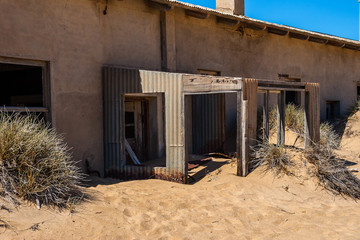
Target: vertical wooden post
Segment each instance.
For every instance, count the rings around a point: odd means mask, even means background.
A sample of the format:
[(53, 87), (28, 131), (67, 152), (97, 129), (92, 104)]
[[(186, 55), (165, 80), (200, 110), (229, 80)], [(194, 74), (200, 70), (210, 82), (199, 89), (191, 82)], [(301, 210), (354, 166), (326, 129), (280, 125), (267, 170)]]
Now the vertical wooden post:
[(317, 143), (320, 139), (320, 87), (318, 83), (307, 83), (305, 89), (306, 89), (305, 98), (305, 130), (304, 128), (305, 136), (305, 149), (310, 148), (313, 143)]
[(242, 176), (243, 169), (242, 160), (242, 143), (243, 145), (242, 138), (242, 131), (243, 133), (242, 124), (242, 120), (243, 122), (242, 115), (242, 111), (243, 105), (242, 107), (243, 99), (242, 92), (238, 91), (237, 94), (237, 115), (236, 142), (237, 162), (237, 176)]
[(250, 141), (249, 136), (250, 132), (249, 125), (249, 107), (248, 100), (244, 100), (242, 106), (242, 155), (242, 169), (241, 176), (246, 177), (248, 174), (249, 155), (250, 149)]
[(268, 90), (264, 93), (264, 97), (263, 114), (263, 141), (264, 143), (268, 143), (269, 139), (269, 92)]
[(277, 133), (277, 145), (280, 146), (285, 144), (285, 91), (280, 91), (280, 94), (278, 95), (277, 110), (277, 128), (278, 126)]
[(309, 124), (311, 125), (310, 117), (309, 100), (309, 92), (306, 91), (305, 94), (305, 100), (304, 123), (304, 131), (305, 145), (305, 149), (308, 149), (311, 145), (309, 130), (310, 129)]

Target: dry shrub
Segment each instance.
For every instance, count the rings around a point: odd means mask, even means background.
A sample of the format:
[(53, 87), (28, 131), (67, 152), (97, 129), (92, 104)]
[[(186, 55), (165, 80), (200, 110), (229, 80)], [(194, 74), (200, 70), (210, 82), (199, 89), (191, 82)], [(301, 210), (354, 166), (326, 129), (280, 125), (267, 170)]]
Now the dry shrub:
[(349, 171), (346, 166), (346, 161), (343, 160), (336, 157), (334, 150), (338, 145), (338, 138), (336, 134), (332, 128), (330, 124), (321, 124), (321, 139), (319, 143), (313, 143), (313, 146), (309, 149), (305, 151), (305, 155), (308, 161), (314, 165), (316, 169), (315, 174), (319, 180), (320, 184), (326, 189), (330, 191), (335, 194), (346, 196), (350, 197), (354, 199), (360, 199), (360, 180)]
[(260, 166), (265, 166), (264, 171), (267, 172), (271, 171), (276, 176), (282, 173), (289, 175), (291, 174), (289, 167), (294, 165), (290, 159), (290, 157), (286, 151), (286, 148), (283, 146), (278, 146), (273, 144), (267, 143), (262, 143), (252, 149), (252, 156), (250, 164), (252, 170)]
[[(300, 107), (290, 103), (286, 106), (285, 113), (285, 124), (287, 128), (294, 132), (299, 134), (303, 134), (304, 132), (304, 110)], [(269, 115), (269, 129), (273, 131), (277, 129), (277, 109), (278, 108), (274, 107), (270, 110)]]
[(52, 205), (60, 207), (69, 207), (84, 196), (84, 191), (79, 185), (83, 178), (83, 176), (79, 169), (72, 160), (69, 150), (62, 137), (43, 123), (37, 121), (36, 117), (30, 115), (10, 114), (2, 112), (0, 115), (0, 194), (15, 204), (19, 204), (19, 198), (39, 204)]
[(332, 125), (326, 122), (320, 124), (320, 143), (318, 143), (322, 146), (326, 146), (326, 148), (335, 149), (337, 149), (340, 143), (340, 139), (338, 135), (336, 133)]
[(287, 128), (294, 132), (298, 134), (303, 134), (304, 132), (304, 110), (300, 107), (293, 104), (288, 104), (285, 111), (285, 124)]

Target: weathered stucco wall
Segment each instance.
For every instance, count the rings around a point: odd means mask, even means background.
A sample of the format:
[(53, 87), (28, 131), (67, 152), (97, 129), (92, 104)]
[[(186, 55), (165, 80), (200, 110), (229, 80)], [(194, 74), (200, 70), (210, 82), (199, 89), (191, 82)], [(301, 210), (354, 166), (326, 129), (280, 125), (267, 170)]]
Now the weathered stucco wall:
[(89, 160), (91, 168), (103, 171), (103, 133), (101, 67), (105, 64), (111, 64), (148, 69), (160, 69), (159, 12), (145, 6), (142, 1), (109, 1), (108, 14), (104, 16), (102, 12), (104, 8), (104, 1), (86, 0), (67, 1), (25, 0), (2, 0), (0, 4), (0, 31), (3, 35), (0, 39), (0, 56), (50, 61), (51, 107), (53, 125), (59, 133), (63, 133), (69, 145), (73, 150), (75, 160)]
[[(154, 70), (161, 70), (160, 15), (159, 10), (149, 8), (143, 0), (109, 0), (107, 16), (102, 14), (106, 2), (102, 0), (78, 0), (74, 1), (64, 0), (51, 1), (43, 0), (1, 0), (0, 5), (0, 31), (3, 35), (0, 39), (0, 56), (50, 61), (51, 107), (53, 124), (59, 132), (64, 134), (68, 143), (73, 148), (75, 160), (89, 160), (92, 168), (103, 171), (103, 133), (101, 67), (106, 64)], [(321, 82), (321, 100), (322, 116), (325, 116), (325, 100), (340, 100), (343, 113), (356, 97), (356, 83), (360, 76), (360, 52), (289, 38), (247, 29), (242, 33), (222, 24), (216, 23), (215, 17), (200, 19), (186, 16), (183, 9), (175, 8), (174, 13), (175, 40), (170, 42), (175, 45), (175, 57), (176, 71), (194, 73), (199, 69), (220, 70), (222, 75), (274, 79), (278, 79), (278, 73), (301, 76), (302, 81)], [(227, 98), (227, 107), (228, 117), (232, 114), (231, 96)]]
[(360, 80), (360, 68), (356, 67), (360, 65), (360, 52), (322, 44), (267, 33), (263, 31), (257, 31), (246, 29), (244, 33), (236, 31), (222, 24), (216, 23), (215, 16), (207, 19), (198, 19), (184, 15), (183, 10), (177, 9), (176, 15), (177, 71), (194, 72), (198, 69), (206, 69), (220, 71), (223, 76), (238, 76), (265, 79), (279, 79), (277, 74), (288, 74), (302, 77), (300, 81), (319, 82), (321, 87), (321, 113), (323, 120), (326, 114), (326, 100), (340, 100), (342, 115), (356, 98), (356, 82)]

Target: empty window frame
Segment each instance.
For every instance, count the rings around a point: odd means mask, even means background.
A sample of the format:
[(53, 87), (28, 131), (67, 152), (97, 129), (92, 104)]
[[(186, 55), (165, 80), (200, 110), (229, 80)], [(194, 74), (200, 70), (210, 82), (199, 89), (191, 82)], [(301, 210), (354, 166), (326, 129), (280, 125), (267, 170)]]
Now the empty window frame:
[(357, 82), (357, 99), (360, 100), (360, 82)]
[(45, 119), (46, 121), (50, 121), (49, 109), (50, 109), (49, 99), (48, 62), (29, 60), (6, 58), (0, 57), (0, 103), (1, 109), (10, 112), (19, 112), (23, 113), (27, 112), (32, 113), (41, 118)]

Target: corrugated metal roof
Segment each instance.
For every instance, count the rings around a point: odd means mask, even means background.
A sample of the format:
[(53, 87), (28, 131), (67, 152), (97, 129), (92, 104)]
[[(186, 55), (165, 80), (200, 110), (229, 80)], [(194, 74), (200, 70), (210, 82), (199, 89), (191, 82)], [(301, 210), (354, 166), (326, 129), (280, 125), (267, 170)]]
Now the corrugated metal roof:
[[(310, 38), (310, 37), (324, 39), (330, 42), (328, 43), (334, 46), (343, 47), (354, 50), (360, 50), (360, 42), (353, 40), (335, 36), (317, 32), (305, 30), (284, 25), (272, 23), (255, 19), (240, 15), (235, 15), (200, 6), (179, 1), (175, 0), (153, 0), (151, 1), (170, 5), (171, 6), (197, 11), (210, 14), (217, 16), (231, 19), (235, 19), (241, 22), (254, 24), (263, 25), (265, 31), (265, 28), (273, 28), (287, 31), (292, 33), (306, 35)], [(338, 45), (335, 43), (343, 43)]]

